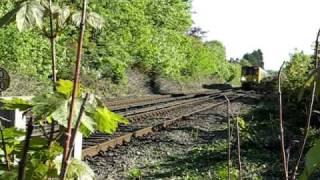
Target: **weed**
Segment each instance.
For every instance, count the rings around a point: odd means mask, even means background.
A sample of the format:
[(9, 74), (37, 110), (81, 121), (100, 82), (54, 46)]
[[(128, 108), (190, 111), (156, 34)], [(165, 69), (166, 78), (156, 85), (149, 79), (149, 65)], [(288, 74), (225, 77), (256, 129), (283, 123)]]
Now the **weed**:
[(132, 169), (131, 167), (128, 171), (128, 177), (131, 179), (141, 179), (142, 175), (142, 171), (138, 168), (134, 167)]

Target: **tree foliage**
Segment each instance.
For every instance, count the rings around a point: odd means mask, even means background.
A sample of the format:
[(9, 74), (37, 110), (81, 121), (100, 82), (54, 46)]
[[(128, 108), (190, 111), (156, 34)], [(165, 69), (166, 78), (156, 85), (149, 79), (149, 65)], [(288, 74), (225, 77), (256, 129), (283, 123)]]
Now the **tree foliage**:
[[(225, 50), (222, 44), (216, 41), (210, 42), (204, 42), (199, 38), (187, 33), (197, 28), (192, 28), (191, 9), (191, 2), (184, 0), (124, 0), (120, 1), (116, 0), (105, 1), (97, 0), (91, 0), (89, 6), (88, 23), (99, 27), (99, 29), (90, 29), (85, 38), (85, 49), (83, 70), (89, 72), (95, 72), (98, 78), (110, 79), (115, 83), (125, 82), (127, 69), (136, 68), (146, 74), (156, 74), (160, 76), (176, 79), (187, 79), (195, 77), (216, 77), (227, 81), (233, 74), (235, 66), (228, 63), (225, 58)], [(27, 31), (21, 34), (12, 25), (0, 29), (0, 50), (0, 65), (14, 72), (18, 72), (44, 80), (51, 74), (49, 49), (45, 38), (32, 31)], [(76, 32), (73, 27), (67, 27), (58, 36), (57, 43), (58, 78), (70, 78), (70, 70), (63, 67), (69, 67), (74, 56)], [(64, 4), (69, 1), (57, 0), (54, 5), (61, 8), (57, 11), (61, 25), (69, 13)], [(16, 1), (5, 0), (0, 2), (0, 15), (3, 15), (13, 8)], [(75, 13), (70, 17), (74, 22), (78, 22), (79, 14)], [(95, 12), (104, 18), (96, 18), (96, 14), (91, 12)], [(28, 66), (35, 63), (37, 66)], [(105, 26), (99, 26), (103, 22)], [(43, 24), (48, 23), (46, 19)], [(72, 5), (70, 11), (72, 14)], [(74, 47), (70, 49), (66, 47)]]
[(243, 59), (247, 60), (251, 65), (254, 65), (259, 66), (263, 68), (264, 68), (263, 55), (262, 51), (259, 49), (257, 50), (255, 50), (251, 53), (246, 53), (243, 57)]
[[(71, 81), (64, 80), (60, 80), (58, 83), (56, 92), (44, 94), (36, 96), (29, 101), (15, 98), (11, 100), (7, 100), (3, 99), (1, 101), (3, 104), (3, 109), (10, 110), (18, 109), (22, 111), (27, 111), (31, 110), (36, 119), (38, 124), (44, 124), (47, 120), (50, 124), (54, 120), (64, 127), (67, 127), (67, 119), (68, 119), (71, 94), (73, 85)], [(101, 132), (107, 133), (111, 134), (114, 133), (118, 126), (118, 123), (127, 123), (127, 120), (121, 116), (114, 113), (107, 109), (100, 100), (96, 97), (92, 95), (90, 102), (86, 105), (86, 109), (85, 113), (82, 118), (81, 124), (81, 128), (82, 132), (86, 137), (97, 130)], [(81, 87), (78, 92), (78, 104), (77, 104), (75, 116), (79, 114), (81, 106), (81, 102), (83, 101), (83, 90)], [(74, 127), (76, 122), (73, 121)]]
[(306, 153), (305, 160), (305, 166), (303, 171), (299, 178), (301, 180), (307, 180), (320, 166), (320, 159), (319, 155), (320, 149), (320, 144), (318, 141), (314, 146), (309, 149), (310, 150)]
[(304, 83), (307, 79), (312, 66), (312, 60), (311, 56), (306, 54), (302, 52), (297, 51), (290, 55), (290, 60), (286, 65), (284, 69), (284, 80), (283, 84), (284, 92), (288, 92), (288, 96), (289, 94), (291, 96), (287, 98), (290, 99), (297, 99), (299, 93), (303, 87)]
[[(60, 130), (60, 134), (62, 134), (66, 131), (68, 115), (69, 115), (71, 93), (73, 85), (71, 81), (65, 80), (60, 80), (58, 82), (56, 91), (36, 96), (30, 100), (25, 100), (14, 98), (9, 100), (1, 99), (2, 109), (11, 110), (19, 109), (28, 113), (32, 113), (35, 119), (35, 125), (41, 127), (45, 124), (56, 122), (61, 126)], [(61, 164), (61, 160), (56, 158), (62, 153), (63, 148), (56, 142), (48, 147), (48, 139), (46, 139), (46, 133), (44, 132), (44, 136), (32, 137), (30, 141), (30, 156), (27, 165), (27, 179), (45, 179), (58, 177)], [(86, 104), (84, 113), (80, 121), (80, 132), (87, 136), (97, 131), (110, 134), (115, 132), (119, 123), (125, 124), (129, 122), (123, 117), (114, 113), (107, 109), (99, 99), (96, 96), (92, 95)], [(18, 139), (25, 134), (12, 128), (8, 128), (3, 131), (7, 156), (6, 157), (9, 164), (14, 169), (11, 171), (5, 171), (4, 167), (5, 161), (0, 160), (0, 178), (4, 178), (9, 176), (14, 179), (16, 176), (16, 170), (17, 166), (14, 162), (16, 156), (20, 157), (22, 152), (21, 152), (24, 142)], [(74, 179), (85, 174), (93, 178), (94, 174), (88, 166), (84, 163), (72, 160), (71, 165), (68, 170), (67, 179)], [(84, 88), (80, 88), (77, 94), (78, 102), (73, 119), (77, 119), (80, 114), (81, 104), (84, 100), (83, 99)], [(76, 127), (76, 121), (73, 121), (73, 127)], [(1, 153), (0, 157), (3, 158), (5, 153)], [(4, 149), (1, 145), (0, 150), (4, 152)]]

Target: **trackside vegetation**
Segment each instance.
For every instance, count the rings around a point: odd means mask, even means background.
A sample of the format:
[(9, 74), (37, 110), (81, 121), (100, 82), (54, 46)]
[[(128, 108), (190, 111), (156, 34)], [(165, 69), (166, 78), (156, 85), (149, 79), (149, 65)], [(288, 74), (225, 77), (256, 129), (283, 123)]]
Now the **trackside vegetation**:
[[(115, 84), (127, 84), (127, 70), (134, 69), (152, 78), (161, 77), (178, 81), (187, 81), (192, 79), (213, 78), (223, 81), (231, 81), (237, 84), (240, 74), (240, 65), (229, 63), (226, 59), (225, 47), (221, 42), (217, 41), (206, 42), (194, 33), (189, 32), (192, 28), (191, 9), (191, 1), (181, 0), (168, 1), (164, 0), (110, 0), (106, 1), (96, 0), (91, 0), (88, 7), (89, 11), (101, 15), (105, 22), (103, 26), (98, 29), (89, 27), (84, 39), (85, 52), (83, 56), (82, 71), (97, 81), (110, 81)], [(0, 65), (5, 68), (12, 74), (18, 74), (18, 77), (30, 77), (39, 82), (49, 82), (52, 75), (51, 66), (51, 59), (49, 41), (46, 37), (41, 35), (42, 29), (20, 32), (13, 23), (0, 29)], [(58, 32), (56, 39), (57, 79), (72, 79), (72, 72), (69, 68), (75, 59), (77, 32), (74, 26), (69, 26)], [(18, 0), (1, 0), (0, 5), (0, 17), (14, 8)], [(70, 5), (71, 11), (79, 4), (64, 0), (57, 0), (52, 3), (61, 7)]]
[[(1, 158), (0, 175), (1, 179), (16, 179), (20, 180), (29, 179), (76, 179), (80, 178), (89, 179), (94, 179), (94, 174), (90, 167), (81, 161), (77, 160), (71, 158), (74, 146), (74, 142), (77, 132), (81, 132), (84, 136), (88, 136), (92, 133), (98, 131), (111, 134), (115, 132), (119, 123), (128, 123), (128, 121), (123, 117), (114, 113), (107, 109), (99, 98), (91, 93), (79, 83), (81, 68), (81, 61), (83, 54), (83, 46), (85, 30), (86, 25), (93, 28), (97, 29), (101, 28), (103, 22), (100, 15), (94, 12), (88, 11), (87, 0), (82, 1), (81, 5), (60, 6), (52, 4), (52, 0), (26, 0), (15, 3), (14, 7), (0, 19), (0, 27), (8, 26), (14, 21), (18, 30), (22, 32), (38, 27), (45, 36), (49, 37), (50, 41), (51, 67), (53, 79), (52, 87), (51, 91), (38, 94), (30, 100), (16, 98), (8, 99), (1, 99), (2, 109), (9, 110), (19, 109), (27, 119), (27, 127), (25, 131), (20, 131), (14, 128), (4, 128), (0, 122), (1, 145)], [(68, 67), (69, 71), (74, 71), (74, 81), (64, 80), (56, 81), (56, 46), (55, 41), (61, 31), (65, 25), (75, 30), (79, 35), (75, 42), (77, 51), (74, 54), (77, 60)], [(33, 131), (38, 126), (41, 130), (42, 135), (34, 136)], [(6, 119), (1, 117), (2, 121), (11, 121)], [(54, 128), (56, 124), (59, 125), (59, 129)], [(46, 126), (51, 128), (46, 131)], [(60, 142), (63, 142), (63, 149)], [(68, 20), (72, 22), (69, 25)]]

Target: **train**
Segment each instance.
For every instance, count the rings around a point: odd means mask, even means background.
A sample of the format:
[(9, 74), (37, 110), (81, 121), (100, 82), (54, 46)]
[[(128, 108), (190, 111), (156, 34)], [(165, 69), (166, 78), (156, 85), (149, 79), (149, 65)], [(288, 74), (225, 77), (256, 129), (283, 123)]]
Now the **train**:
[(241, 83), (242, 89), (248, 89), (246, 90), (253, 89), (258, 85), (261, 84), (262, 80), (264, 80), (268, 75), (268, 73), (262, 68), (258, 66), (242, 66), (241, 73)]

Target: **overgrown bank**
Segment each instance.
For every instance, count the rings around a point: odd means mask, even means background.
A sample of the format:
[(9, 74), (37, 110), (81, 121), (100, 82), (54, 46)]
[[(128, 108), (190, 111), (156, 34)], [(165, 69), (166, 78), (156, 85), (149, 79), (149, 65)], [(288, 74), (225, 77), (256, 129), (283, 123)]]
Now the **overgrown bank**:
[[(220, 41), (203, 42), (198, 31), (192, 31), (191, 8), (191, 1), (176, 0), (172, 1), (158, 0), (129, 0), (119, 1), (115, 0), (105, 1), (91, 0), (89, 9), (102, 15), (105, 21), (104, 25), (101, 30), (88, 29), (85, 38), (85, 53), (82, 67), (84, 74), (91, 76), (87, 79), (98, 83), (92, 87), (102, 84), (108, 84), (112, 87), (125, 87), (129, 82), (128, 71), (138, 71), (149, 78), (156, 80), (160, 78), (187, 84), (193, 81), (214, 79), (223, 82), (239, 83), (240, 69), (239, 65), (228, 63), (225, 53), (225, 48)], [(9, 70), (10, 73), (19, 75), (13, 77), (32, 77), (28, 83), (17, 79), (18, 87), (25, 89), (27, 94), (33, 92), (26, 89), (34, 84), (38, 89), (41, 84), (50, 82), (51, 70), (50, 50), (47, 39), (39, 35), (38, 31), (28, 31), (20, 33), (13, 24), (0, 29), (0, 66)], [(57, 42), (58, 78), (71, 79), (72, 74), (69, 68), (75, 58), (75, 52), (77, 32), (73, 27), (69, 27), (60, 33)], [(5, 13), (14, 6), (15, 1), (3, 0), (0, 4), (0, 16)], [(57, 4), (69, 4), (69, 1), (57, 0)], [(87, 81), (85, 76), (83, 81)]]

